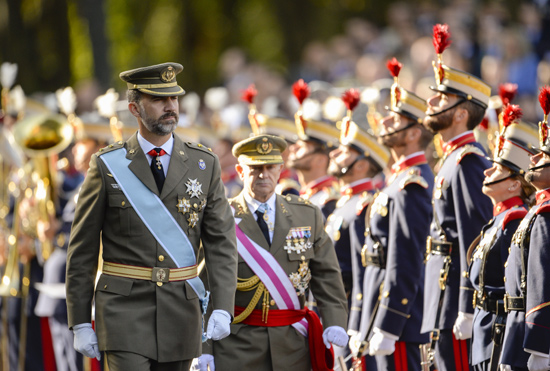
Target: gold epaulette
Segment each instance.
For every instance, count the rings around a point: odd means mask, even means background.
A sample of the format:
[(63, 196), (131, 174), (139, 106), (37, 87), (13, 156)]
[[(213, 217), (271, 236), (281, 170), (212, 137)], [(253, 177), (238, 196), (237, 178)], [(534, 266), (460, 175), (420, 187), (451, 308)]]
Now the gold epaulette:
[(428, 185), (427, 181), (420, 175), (420, 169), (415, 167), (409, 169), (407, 175), (399, 184), (399, 189), (402, 190), (408, 185), (411, 184), (417, 184), (426, 189), (430, 186)]
[(372, 202), (374, 197), (371, 193), (365, 191), (365, 192), (362, 193), (356, 206), (356, 214), (359, 215), (364, 209), (366, 207)]
[(113, 150), (119, 149), (123, 147), (124, 146), (124, 142), (122, 141), (118, 141), (100, 149), (99, 150), (97, 153), (97, 156), (100, 156)]
[(457, 154), (456, 163), (457, 164), (459, 164), (462, 159), (467, 155), (471, 154), (475, 154), (480, 156), (482, 157), (486, 157), (486, 156), (482, 150), (475, 146), (471, 145), (466, 145), (461, 148), (459, 153)]

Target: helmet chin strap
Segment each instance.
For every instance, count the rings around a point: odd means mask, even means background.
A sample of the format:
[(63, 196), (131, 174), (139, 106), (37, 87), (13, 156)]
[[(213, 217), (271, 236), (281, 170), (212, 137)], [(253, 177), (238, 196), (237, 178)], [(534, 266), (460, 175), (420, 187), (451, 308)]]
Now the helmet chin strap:
[(543, 168), (550, 167), (550, 162), (548, 163), (546, 163), (538, 166), (532, 167), (529, 168), (529, 171), (535, 171)]
[(389, 137), (390, 136), (400, 132), (408, 129), (418, 124), (417, 122), (412, 122), (410, 123), (404, 127), (385, 134), (379, 135), (377, 135), (381, 138)]
[(496, 180), (491, 182), (485, 182), (484, 181), (483, 186), (488, 186), (492, 185), (497, 184), (503, 181), (513, 177), (514, 176), (518, 174), (513, 173), (501, 179)]
[(340, 177), (348, 173), (355, 164), (360, 160), (366, 158), (364, 155), (359, 155), (349, 166), (345, 167), (342, 168), (339, 175), (338, 176)]
[(454, 105), (452, 105), (449, 107), (438, 112), (430, 114), (426, 114), (426, 116), (428, 116), (432, 117), (437, 116), (454, 108), (465, 101), (465, 99), (464, 98), (460, 98)]

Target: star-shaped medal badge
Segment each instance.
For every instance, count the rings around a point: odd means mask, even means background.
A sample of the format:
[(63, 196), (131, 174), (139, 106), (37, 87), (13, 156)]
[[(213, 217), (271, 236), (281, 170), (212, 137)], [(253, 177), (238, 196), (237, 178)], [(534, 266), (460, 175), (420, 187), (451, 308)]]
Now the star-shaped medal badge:
[(190, 211), (191, 205), (189, 200), (184, 198), (180, 199), (178, 199), (178, 202), (176, 206), (178, 207), (178, 212), (180, 212), (183, 214), (184, 214)]
[(201, 184), (196, 180), (198, 179), (189, 179), (186, 183), (187, 188), (187, 192), (190, 196), (190, 198), (196, 197), (197, 199), (203, 193), (202, 190), (202, 184)]
[(187, 220), (190, 228), (194, 228), (199, 220), (198, 213), (194, 212), (191, 212)]

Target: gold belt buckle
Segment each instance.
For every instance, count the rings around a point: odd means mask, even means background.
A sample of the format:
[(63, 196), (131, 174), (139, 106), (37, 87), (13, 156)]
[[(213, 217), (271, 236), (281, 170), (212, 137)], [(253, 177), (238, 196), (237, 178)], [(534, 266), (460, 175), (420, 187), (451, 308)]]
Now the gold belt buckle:
[(152, 275), (151, 280), (154, 282), (161, 282), (165, 283), (169, 282), (170, 270), (169, 268), (153, 267), (152, 270)]

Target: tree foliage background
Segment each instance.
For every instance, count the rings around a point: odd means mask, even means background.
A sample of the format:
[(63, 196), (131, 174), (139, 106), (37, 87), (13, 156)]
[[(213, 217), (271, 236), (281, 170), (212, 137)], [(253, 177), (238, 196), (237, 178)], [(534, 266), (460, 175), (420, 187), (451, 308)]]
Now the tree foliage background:
[[(175, 60), (184, 65), (183, 86), (201, 92), (219, 81), (217, 67), (219, 56), (227, 47), (238, 46), (244, 49), (251, 59), (265, 64), (285, 74), (299, 61), (304, 44), (314, 39), (324, 40), (341, 31), (344, 21), (351, 17), (363, 17), (380, 26), (386, 23), (386, 10), (393, 1), (364, 0), (136, 0), (0, 0), (0, 62), (7, 61), (19, 64), (18, 81), (28, 94), (38, 91), (50, 91), (91, 79), (97, 80), (102, 90), (112, 86), (123, 88), (117, 74), (121, 71), (141, 66)], [(446, 1), (436, 1), (439, 6)]]

